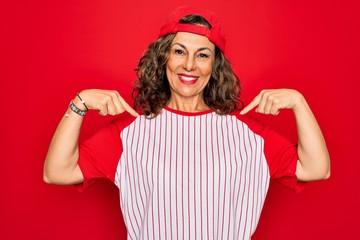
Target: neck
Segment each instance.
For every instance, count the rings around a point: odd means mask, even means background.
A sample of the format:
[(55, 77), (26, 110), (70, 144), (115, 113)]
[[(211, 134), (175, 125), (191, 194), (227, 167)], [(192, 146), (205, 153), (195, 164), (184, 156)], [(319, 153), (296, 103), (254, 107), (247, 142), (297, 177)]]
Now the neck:
[(168, 107), (172, 109), (187, 112), (200, 112), (205, 111), (210, 109), (210, 107), (206, 105), (202, 98), (198, 98), (186, 99), (182, 98), (180, 99), (172, 95), (169, 100), (167, 104)]

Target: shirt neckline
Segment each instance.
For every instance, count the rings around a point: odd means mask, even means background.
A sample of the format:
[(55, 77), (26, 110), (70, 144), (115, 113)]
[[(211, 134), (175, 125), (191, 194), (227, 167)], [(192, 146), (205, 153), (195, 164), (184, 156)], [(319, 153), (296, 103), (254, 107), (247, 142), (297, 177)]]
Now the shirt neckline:
[(178, 110), (173, 109), (167, 106), (165, 106), (164, 109), (168, 111), (179, 115), (186, 116), (198, 116), (207, 114), (212, 113), (215, 111), (211, 109), (203, 111), (197, 112), (189, 112)]

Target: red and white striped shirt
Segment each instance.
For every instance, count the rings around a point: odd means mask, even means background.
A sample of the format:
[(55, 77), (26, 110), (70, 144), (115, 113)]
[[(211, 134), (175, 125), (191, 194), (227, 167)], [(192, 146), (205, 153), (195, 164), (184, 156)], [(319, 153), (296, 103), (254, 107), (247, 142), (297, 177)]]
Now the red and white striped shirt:
[(302, 188), (302, 184), (297, 182), (295, 174), (297, 159), (296, 146), (283, 137), (267, 127), (251, 119), (238, 114), (228, 115), (218, 115), (212, 110), (199, 113), (189, 113), (178, 111), (165, 107), (160, 115), (150, 120), (142, 116), (135, 118), (126, 112), (80, 146), (79, 165), (84, 176), (84, 187), (97, 178), (107, 178), (114, 182), (119, 189), (121, 209), (128, 232), (128, 239), (250, 239), (257, 226), (269, 185), (270, 177), (276, 178), (287, 186), (297, 191)]

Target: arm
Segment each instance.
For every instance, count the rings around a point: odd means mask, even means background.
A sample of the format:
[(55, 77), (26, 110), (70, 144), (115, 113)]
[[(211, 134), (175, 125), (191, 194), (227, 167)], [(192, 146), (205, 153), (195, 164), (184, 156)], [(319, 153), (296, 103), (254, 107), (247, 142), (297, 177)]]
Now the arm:
[(278, 115), (281, 109), (292, 109), (294, 113), (296, 122), (298, 137), (298, 144), (297, 151), (299, 158), (296, 171), (297, 178), (302, 181), (310, 181), (326, 179), (330, 176), (330, 160), (324, 138), (313, 114), (304, 97), (297, 90), (283, 89), (277, 89), (275, 90), (263, 90), (256, 96), (252, 102), (241, 111), (241, 114), (245, 114), (256, 107), (256, 112), (267, 114)]
[[(83, 176), (79, 167), (78, 164), (79, 153), (78, 140), (83, 119), (84, 118), (68, 108), (67, 115), (63, 117), (59, 124), (53, 137), (45, 160), (44, 167), (43, 178), (46, 183), (49, 183), (63, 185), (68, 185), (80, 183), (83, 181)], [(116, 91), (106, 90), (99, 90), (93, 89), (91, 90), (85, 90), (80, 93), (80, 95), (85, 102), (88, 109), (94, 110), (98, 110), (100, 115), (116, 115), (121, 113), (127, 111), (134, 116), (138, 116), (135, 110), (130, 107)], [(81, 102), (79, 98), (75, 97), (72, 102), (79, 108), (85, 111), (85, 107)]]

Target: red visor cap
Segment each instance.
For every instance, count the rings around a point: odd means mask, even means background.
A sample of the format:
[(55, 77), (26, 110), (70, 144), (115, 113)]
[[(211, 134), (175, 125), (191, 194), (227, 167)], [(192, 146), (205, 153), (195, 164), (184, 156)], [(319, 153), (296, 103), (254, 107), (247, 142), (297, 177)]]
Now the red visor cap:
[[(192, 8), (187, 6), (178, 8), (172, 12), (162, 27), (160, 31), (159, 37), (161, 37), (171, 33), (183, 32), (187, 32), (201, 35), (205, 36), (213, 43), (225, 54), (225, 44), (226, 42), (224, 34), (222, 30), (221, 25), (218, 18), (216, 14), (207, 10), (197, 9)], [(211, 30), (204, 26), (188, 24), (179, 23), (179, 20), (184, 17), (184, 16), (193, 14), (199, 15), (206, 19), (211, 25)]]

